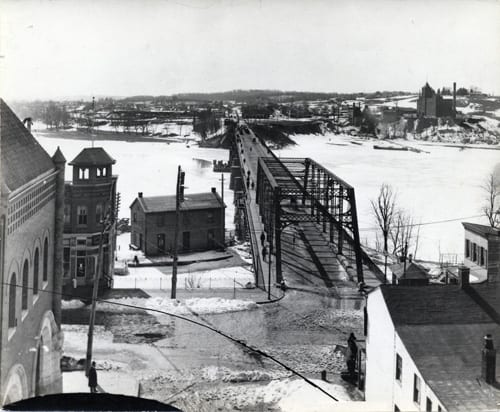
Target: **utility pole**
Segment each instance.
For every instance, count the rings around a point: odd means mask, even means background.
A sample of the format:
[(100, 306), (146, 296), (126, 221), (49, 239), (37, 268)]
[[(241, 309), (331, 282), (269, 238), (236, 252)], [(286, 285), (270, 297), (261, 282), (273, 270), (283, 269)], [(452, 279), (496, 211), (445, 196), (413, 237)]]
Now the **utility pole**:
[(223, 246), (225, 249), (225, 216), (224, 197), (224, 175), (225, 174), (221, 173), (221, 180), (220, 178), (221, 184), (221, 195), (222, 203), (221, 212), (222, 238), (221, 236)]
[(174, 237), (173, 254), (172, 278), (171, 285), (171, 299), (176, 299), (177, 274), (178, 254), (178, 243), (180, 220), (180, 203), (184, 201), (184, 183), (185, 173), (181, 169), (180, 164), (178, 167), (178, 171), (176, 189), (176, 216)]
[(96, 306), (99, 284), (100, 276), (102, 271), (103, 261), (103, 246), (104, 234), (110, 227), (111, 223), (109, 214), (105, 220), (102, 224), (102, 228), (100, 236), (98, 258), (96, 274), (95, 273), (94, 280), (92, 298), (92, 302), (89, 326), (87, 348), (85, 369), (86, 371), (86, 375), (87, 377), (90, 367), (92, 358), (93, 344), (93, 335), (95, 319)]

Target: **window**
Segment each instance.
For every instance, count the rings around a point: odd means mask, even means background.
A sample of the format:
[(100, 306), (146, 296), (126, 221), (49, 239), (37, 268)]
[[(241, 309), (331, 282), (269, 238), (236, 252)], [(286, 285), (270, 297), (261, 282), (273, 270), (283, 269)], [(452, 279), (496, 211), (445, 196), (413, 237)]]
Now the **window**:
[(64, 223), (66, 224), (70, 224), (71, 222), (71, 207), (69, 204), (65, 204), (64, 211)]
[(96, 173), (98, 178), (99, 177), (106, 177), (107, 175), (107, 168), (105, 167), (98, 167)]
[(473, 262), (477, 262), (477, 245), (473, 243), (472, 246), (472, 258)]
[(430, 400), (427, 396), (426, 401), (426, 412), (431, 412), (432, 410), (432, 403), (431, 398)]
[(480, 266), (486, 267), (486, 260), (487, 250), (482, 247), (480, 249), (480, 254), (479, 258), (480, 258), (479, 262)]
[(65, 277), (69, 277), (70, 271), (70, 248), (68, 247), (64, 247), (63, 252), (63, 276)]
[(16, 273), (12, 273), (10, 281), (9, 290), (9, 313), (8, 326), (9, 328), (17, 326), (16, 309), (16, 302), (17, 282)]
[(158, 227), (163, 227), (165, 224), (165, 215), (163, 214), (158, 214), (156, 218), (156, 222)]
[(44, 242), (43, 261), (43, 280), (45, 283), (48, 279), (48, 239), (46, 238)]
[(421, 382), (420, 384), (420, 379), (415, 373), (414, 376), (414, 382), (413, 397), (413, 401), (418, 404), (420, 403), (420, 388)]
[(470, 258), (470, 240), (466, 239), (465, 242), (465, 256), (466, 258)]
[(34, 258), (33, 282), (33, 294), (36, 295), (38, 294), (39, 280), (39, 250), (40, 249), (36, 248)]
[(77, 207), (78, 223), (80, 225), (86, 225), (87, 223), (87, 207), (85, 206), (79, 206)]
[(136, 223), (137, 221), (137, 214), (135, 211), (133, 214), (133, 222)]
[(207, 223), (214, 223), (214, 213), (212, 212), (208, 212), (207, 215)]
[(87, 168), (80, 168), (78, 169), (79, 173), (79, 179), (84, 180), (89, 179), (89, 169)]
[(399, 354), (396, 354), (396, 367), (395, 376), (396, 380), (397, 380), (401, 382), (402, 380), (402, 359)]
[(27, 259), (26, 259), (23, 266), (22, 287), (22, 310), (27, 310), (28, 306), (28, 291), (29, 269), (29, 264)]
[(77, 266), (77, 276), (80, 277), (84, 277), (85, 275), (85, 257), (78, 257), (76, 262)]
[(96, 207), (95, 216), (95, 220), (96, 224), (98, 224), (102, 221), (103, 217), (103, 208), (102, 204), (97, 204)]

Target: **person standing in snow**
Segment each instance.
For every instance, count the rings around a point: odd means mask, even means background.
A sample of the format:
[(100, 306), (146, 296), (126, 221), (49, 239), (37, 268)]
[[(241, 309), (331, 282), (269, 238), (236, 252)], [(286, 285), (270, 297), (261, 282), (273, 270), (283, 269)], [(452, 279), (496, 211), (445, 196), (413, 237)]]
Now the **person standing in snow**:
[(264, 246), (265, 241), (266, 237), (264, 232), (263, 230), (260, 236), (261, 244), (261, 246)]
[(97, 393), (97, 375), (95, 367), (96, 365), (95, 361), (93, 361), (89, 370), (88, 377), (88, 385), (90, 388), (90, 392), (93, 393)]
[(265, 245), (262, 249), (263, 261), (266, 262), (267, 250), (266, 246)]

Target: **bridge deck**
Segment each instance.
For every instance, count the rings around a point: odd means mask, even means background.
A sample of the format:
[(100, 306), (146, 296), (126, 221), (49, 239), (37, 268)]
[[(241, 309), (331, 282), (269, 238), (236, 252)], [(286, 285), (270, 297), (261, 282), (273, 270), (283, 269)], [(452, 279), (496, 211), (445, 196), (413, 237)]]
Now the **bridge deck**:
[[(347, 274), (337, 258), (326, 236), (317, 223), (304, 221), (286, 227), (281, 235), (282, 263), (283, 276), (289, 286), (309, 289), (328, 288), (338, 292), (343, 296), (358, 297), (356, 283), (348, 280)], [(243, 127), (244, 129), (236, 132), (237, 149), (247, 194), (246, 201), (246, 208), (251, 227), (250, 240), (259, 246), (253, 250), (258, 251), (256, 258), (264, 272), (265, 285), (267, 290), (269, 269), (271, 273), (271, 284), (276, 283), (276, 271), (273, 256), (270, 263), (263, 260), (260, 236), (264, 229), (256, 198), (257, 173), (259, 157), (268, 157), (272, 155), (250, 129)], [(292, 181), (286, 172), (278, 168), (275, 175), (277, 184), (284, 188), (296, 189), (296, 183)], [(375, 287), (381, 282), (365, 267), (365, 281), (368, 286)], [(296, 214), (307, 214), (310, 210), (307, 204), (298, 206), (292, 213)]]

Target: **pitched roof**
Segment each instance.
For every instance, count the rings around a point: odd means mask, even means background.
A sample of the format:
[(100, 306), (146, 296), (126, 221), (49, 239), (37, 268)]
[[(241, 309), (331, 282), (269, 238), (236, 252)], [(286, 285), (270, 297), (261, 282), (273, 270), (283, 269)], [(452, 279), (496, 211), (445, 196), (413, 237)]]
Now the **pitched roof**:
[[(208, 192), (206, 193), (185, 194), (185, 200), (180, 205), (180, 210), (209, 209), (225, 207), (220, 196), (216, 193)], [(169, 196), (137, 197), (131, 206), (137, 201), (141, 206), (145, 213), (155, 213), (160, 212), (175, 211), (176, 207), (176, 198), (174, 194)]]
[(108, 153), (102, 148), (100, 147), (84, 148), (69, 165), (78, 166), (105, 166), (115, 164), (116, 161), (108, 155)]
[(3, 100), (4, 99), (0, 99), (0, 133), (1, 155), (1, 172), (2, 186), (8, 188), (9, 191), (13, 191), (46, 172), (55, 168), (54, 163), (49, 155), (31, 134)]
[(407, 262), (405, 271), (405, 263), (398, 263), (391, 266), (391, 270), (394, 275), (399, 279), (427, 279), (428, 277), (427, 271), (421, 266), (414, 262)]
[[(429, 385), (448, 411), (495, 410), (500, 399), (500, 390), (481, 381), (481, 351), (483, 347), (483, 339), (486, 334), (492, 334), (495, 345), (500, 346), (500, 285), (484, 283), (463, 288), (457, 285), (438, 285), (406, 287), (402, 286), (382, 285), (380, 288), (398, 335), (425, 381)], [(500, 377), (500, 355), (497, 359), (497, 377)]]
[(500, 229), (496, 229), (491, 227), (491, 226), (476, 224), (474, 223), (462, 222), (462, 226), (463, 225), (465, 229), (482, 236), (484, 237), (493, 236), (500, 236)]

